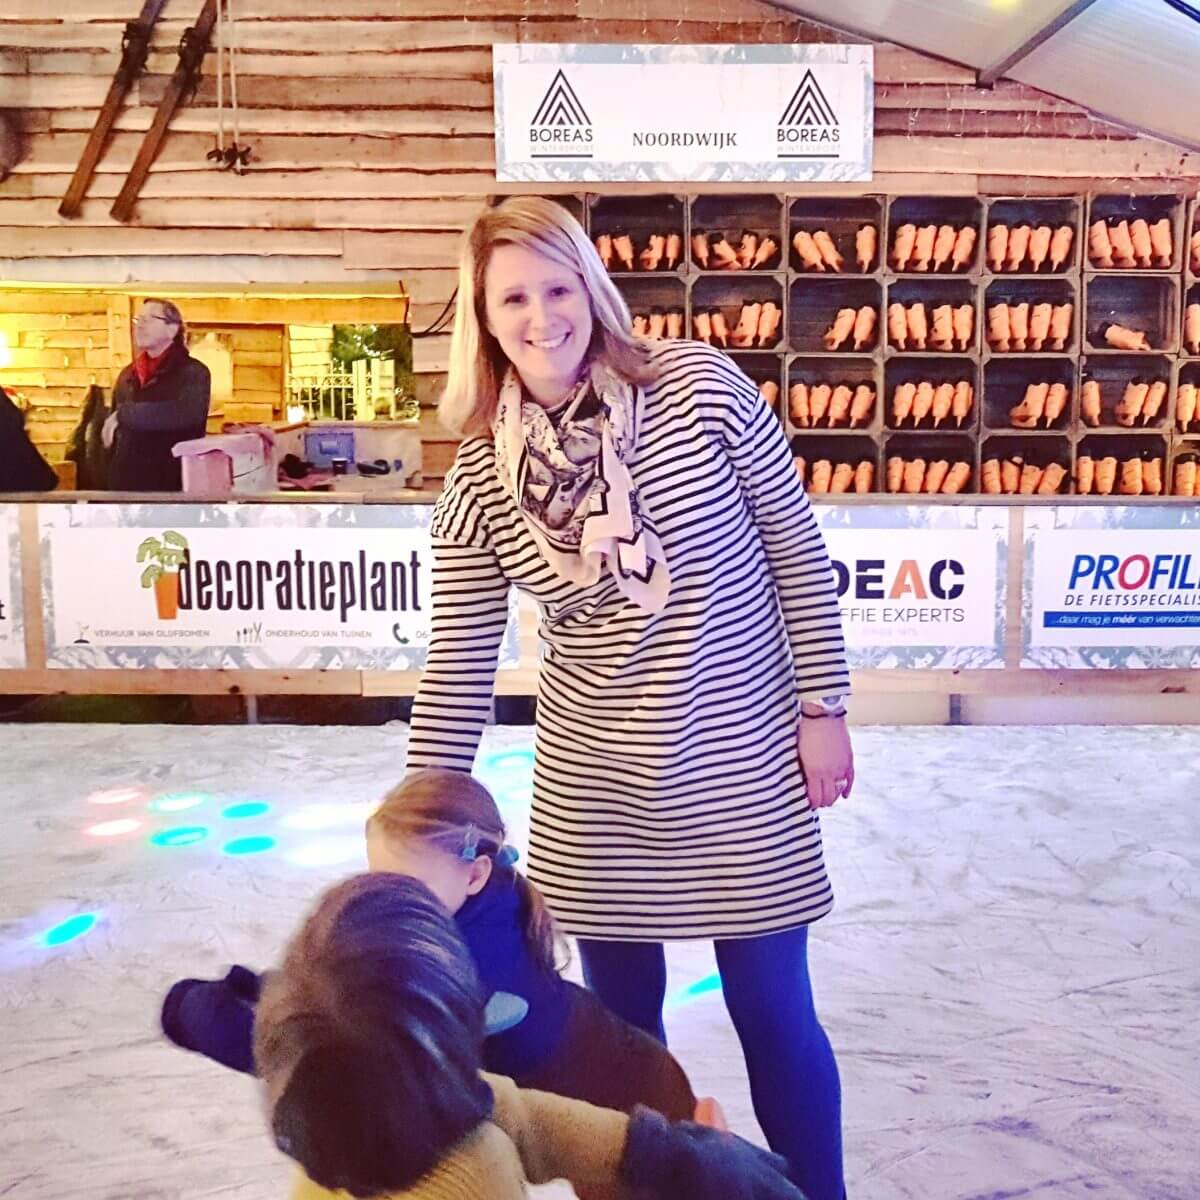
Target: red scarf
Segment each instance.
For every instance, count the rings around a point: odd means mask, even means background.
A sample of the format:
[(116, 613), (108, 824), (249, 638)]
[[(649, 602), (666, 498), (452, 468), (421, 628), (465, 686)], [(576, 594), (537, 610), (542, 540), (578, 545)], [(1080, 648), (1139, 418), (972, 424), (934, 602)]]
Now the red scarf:
[(151, 378), (155, 375), (175, 344), (174, 343), (157, 356), (152, 357), (145, 351), (140, 352), (134, 360), (134, 369), (138, 380), (139, 386), (144, 387)]

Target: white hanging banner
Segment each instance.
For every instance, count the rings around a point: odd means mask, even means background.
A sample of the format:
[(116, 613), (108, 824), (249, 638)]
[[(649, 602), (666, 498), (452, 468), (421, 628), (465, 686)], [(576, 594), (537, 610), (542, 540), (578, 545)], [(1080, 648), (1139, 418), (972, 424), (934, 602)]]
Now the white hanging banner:
[(504, 181), (862, 181), (872, 179), (873, 121), (873, 47), (869, 45), (589, 45), (498, 44), (493, 46), (497, 179)]

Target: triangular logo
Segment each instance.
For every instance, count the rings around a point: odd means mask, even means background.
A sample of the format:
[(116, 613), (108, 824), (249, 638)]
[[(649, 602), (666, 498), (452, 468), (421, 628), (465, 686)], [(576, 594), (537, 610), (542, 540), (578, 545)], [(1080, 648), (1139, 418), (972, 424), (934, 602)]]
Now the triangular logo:
[(560, 69), (556, 74), (546, 94), (540, 104), (531, 122), (531, 126), (590, 126), (592, 121)]
[(788, 104), (778, 124), (782, 126), (831, 126), (839, 124), (836, 115), (810, 68), (804, 76)]

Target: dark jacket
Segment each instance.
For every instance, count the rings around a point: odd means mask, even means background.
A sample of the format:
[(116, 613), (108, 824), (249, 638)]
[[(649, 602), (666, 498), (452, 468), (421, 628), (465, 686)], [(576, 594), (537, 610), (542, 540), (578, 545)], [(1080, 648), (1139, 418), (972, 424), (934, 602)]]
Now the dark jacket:
[(25, 429), (24, 414), (0, 387), (0, 492), (32, 492), (53, 490), (57, 485), (57, 476), (32, 443)]
[(107, 485), (110, 450), (102, 444), (102, 427), (110, 411), (107, 405), (104, 390), (93, 384), (88, 390), (80, 420), (72, 435), (71, 442), (65, 456), (66, 460), (76, 463), (76, 490), (104, 490)]
[(168, 349), (153, 376), (142, 387), (132, 363), (120, 373), (112, 396), (119, 419), (109, 474), (109, 489), (121, 491), (181, 491), (181, 462), (171, 454), (174, 444), (204, 436), (210, 401), (210, 374), (207, 367), (190, 356), (181, 340)]

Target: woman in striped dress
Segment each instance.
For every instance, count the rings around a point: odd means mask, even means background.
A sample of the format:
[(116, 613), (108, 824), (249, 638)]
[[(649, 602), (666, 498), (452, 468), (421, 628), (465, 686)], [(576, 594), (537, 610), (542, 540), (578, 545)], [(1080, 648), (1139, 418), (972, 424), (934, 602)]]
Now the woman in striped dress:
[(854, 766), (841, 703), (848, 681), (836, 594), (828, 556), (778, 423), (747, 379), (722, 352), (683, 340), (648, 347), (631, 335), (629, 313), (581, 227), (552, 200), (513, 197), (478, 218), (464, 247), (448, 384), (439, 415), (464, 438), (434, 515), (433, 629), (428, 663), (413, 711), (408, 766), (471, 769), (492, 697), (510, 585), (539, 603), (544, 651), (539, 683), (529, 872), (565, 929), (577, 937), (587, 982), (613, 1010), (661, 1039), (666, 939), (713, 938), (727, 1005), (745, 1053), (756, 1114), (771, 1147), (786, 1156), (809, 1200), (840, 1200), (842, 1189), (839, 1083), (832, 1049), (815, 1015), (807, 968), (807, 926), (832, 908), (815, 810), (849, 794)]

